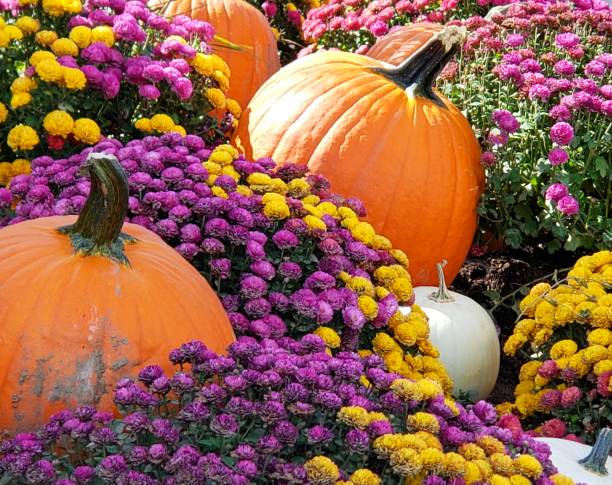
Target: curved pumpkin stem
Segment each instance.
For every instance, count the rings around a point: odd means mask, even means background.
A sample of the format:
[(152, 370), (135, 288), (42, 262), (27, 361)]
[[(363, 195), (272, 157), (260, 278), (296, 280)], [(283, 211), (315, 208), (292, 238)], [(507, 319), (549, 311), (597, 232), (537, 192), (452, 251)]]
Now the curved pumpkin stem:
[(441, 107), (446, 106), (433, 89), (433, 85), (439, 73), (457, 52), (467, 36), (467, 30), (463, 27), (449, 26), (435, 35), (397, 67), (379, 68), (375, 70), (411, 94), (427, 98)]
[(606, 468), (606, 463), (612, 448), (612, 428), (605, 428), (600, 430), (597, 439), (588, 456), (578, 461), (585, 469), (594, 473), (605, 476), (609, 474)]
[(97, 255), (104, 256), (124, 264), (130, 264), (124, 253), (124, 244), (136, 242), (135, 238), (121, 232), (128, 208), (129, 189), (126, 175), (115, 156), (104, 153), (91, 153), (88, 157), (84, 168), (91, 176), (91, 188), (89, 196), (77, 220), (74, 224), (58, 228), (59, 232), (69, 236), (75, 252), (86, 256)]
[(444, 265), (445, 267), (448, 261), (444, 260), (436, 265), (437, 269), (439, 286), (438, 285), (438, 290), (429, 295), (428, 298), (433, 301), (437, 303), (451, 303), (455, 301), (455, 298), (451, 294), (447, 287), (445, 280), (445, 276), (443, 271)]

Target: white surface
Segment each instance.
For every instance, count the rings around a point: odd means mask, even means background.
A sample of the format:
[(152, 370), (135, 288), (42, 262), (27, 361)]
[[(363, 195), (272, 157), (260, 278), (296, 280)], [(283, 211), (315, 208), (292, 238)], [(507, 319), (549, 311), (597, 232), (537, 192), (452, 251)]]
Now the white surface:
[(557, 438), (534, 438), (538, 441), (543, 442), (549, 445), (552, 451), (551, 460), (559, 472), (571, 478), (577, 483), (581, 482), (590, 485), (612, 485), (612, 458), (608, 458), (606, 464), (608, 472), (608, 476), (601, 476), (584, 469), (577, 461), (587, 456), (591, 452), (591, 447), (587, 445)]
[[(454, 383), (454, 392), (457, 396), (459, 391), (472, 392), (471, 398), (484, 399), (489, 395), (495, 385), (499, 371), (500, 361), (500, 349), (498, 335), (493, 321), (486, 311), (474, 301), (463, 295), (449, 291), (456, 301), (449, 303), (437, 303), (427, 297), (438, 288), (431, 287), (418, 287), (414, 289), (416, 302), (428, 316), (430, 329), (430, 339), (440, 352), (440, 358)], [(402, 314), (410, 313), (410, 307), (401, 307)]]

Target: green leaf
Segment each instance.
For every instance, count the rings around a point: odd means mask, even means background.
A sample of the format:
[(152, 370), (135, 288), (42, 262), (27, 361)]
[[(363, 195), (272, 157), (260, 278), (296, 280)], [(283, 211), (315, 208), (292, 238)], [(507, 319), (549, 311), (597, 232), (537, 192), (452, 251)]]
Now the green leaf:
[(598, 170), (602, 177), (606, 177), (606, 174), (608, 174), (610, 169), (609, 164), (604, 157), (600, 156), (596, 158), (595, 157), (594, 163), (597, 170)]
[(512, 247), (516, 249), (516, 248), (520, 247), (522, 241), (522, 237), (520, 231), (515, 228), (509, 228), (504, 233), (506, 242)]

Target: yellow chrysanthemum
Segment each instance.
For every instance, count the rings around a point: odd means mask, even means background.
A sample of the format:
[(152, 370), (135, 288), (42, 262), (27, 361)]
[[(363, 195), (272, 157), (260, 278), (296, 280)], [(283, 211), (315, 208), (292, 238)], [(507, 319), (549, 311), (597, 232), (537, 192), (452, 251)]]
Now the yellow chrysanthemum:
[(599, 376), (607, 372), (612, 372), (612, 359), (608, 358), (606, 358), (606, 359), (596, 363), (593, 367), (593, 373), (597, 376)]
[(27, 105), (31, 102), (32, 98), (31, 94), (28, 92), (19, 92), (12, 95), (10, 103), (12, 109), (16, 109), (23, 106)]
[(575, 482), (571, 478), (566, 476), (559, 473), (552, 475), (549, 477), (552, 482), (556, 485), (575, 485)]
[(23, 39), (24, 34), (21, 30), (21, 29), (14, 25), (6, 25), (3, 29), (4, 33), (7, 34), (10, 40), (19, 40)]
[(73, 131), (74, 136), (77, 140), (90, 145), (97, 143), (100, 139), (101, 135), (101, 132), (99, 127), (95, 121), (88, 118), (79, 118), (74, 122)]
[(134, 122), (134, 127), (138, 130), (147, 133), (148, 133), (154, 130), (153, 129), (151, 125), (151, 120), (148, 118), (140, 118)]
[(524, 393), (516, 397), (515, 407), (520, 414), (525, 417), (530, 415), (536, 410), (537, 400), (536, 396), (530, 393)]
[(376, 235), (374, 228), (370, 224), (366, 222), (358, 222), (354, 227), (350, 229), (352, 234), (355, 239), (366, 244), (371, 244), (373, 240)]
[(540, 462), (534, 457), (530, 455), (519, 455), (514, 461), (514, 466), (517, 472), (529, 478), (534, 479), (538, 477), (542, 474), (543, 468)]
[(423, 412), (417, 412), (407, 417), (406, 422), (408, 427), (415, 431), (426, 431), (433, 434), (437, 434), (439, 431), (439, 423), (435, 415), (429, 413)]
[(83, 49), (87, 47), (91, 44), (92, 40), (92, 31), (88, 26), (79, 25), (72, 28), (69, 34), (69, 38), (73, 41), (78, 48)]
[(74, 121), (71, 115), (64, 111), (60, 110), (56, 110), (47, 114), (43, 120), (43, 127), (49, 134), (65, 138), (72, 133), (74, 126)]
[(10, 43), (11, 40), (9, 34), (2, 29), (0, 29), (0, 48), (2, 48), (7, 47)]
[(5, 122), (8, 117), (8, 110), (6, 106), (2, 103), (0, 101), (0, 124)]
[(552, 346), (550, 350), (550, 358), (554, 360), (559, 359), (563, 357), (569, 357), (575, 354), (578, 350), (578, 346), (576, 342), (572, 340), (567, 339), (559, 341)]
[(358, 307), (364, 314), (368, 319), (373, 319), (377, 317), (378, 311), (378, 305), (375, 300), (371, 297), (367, 295), (362, 295), (358, 297)]
[(306, 224), (310, 229), (323, 231), (327, 230), (327, 227), (324, 221), (314, 216), (310, 215), (306, 215), (303, 219)]
[(80, 50), (75, 42), (68, 38), (59, 38), (51, 44), (51, 50), (58, 56), (70, 56), (77, 57)]
[(407, 277), (401, 277), (394, 280), (390, 289), (392, 292), (400, 302), (406, 302), (410, 300), (412, 296), (413, 292), (413, 288), (411, 282)]
[(362, 468), (355, 471), (350, 477), (351, 482), (355, 485), (380, 485), (381, 481), (380, 477), (369, 469)]
[(18, 124), (9, 131), (7, 138), (7, 145), (14, 151), (25, 151), (32, 150), (40, 141), (38, 135), (34, 129), (29, 126), (21, 124)]
[(54, 41), (58, 39), (58, 36), (56, 32), (47, 30), (43, 30), (36, 33), (35, 37), (35, 41), (39, 44), (46, 47), (50, 46)]
[(494, 474), (490, 477), (489, 482), (492, 485), (511, 485), (510, 479), (501, 475), (495, 474)]
[(85, 74), (81, 70), (77, 68), (64, 67), (62, 71), (62, 79), (65, 86), (69, 89), (79, 90), (85, 88), (87, 81)]
[(36, 82), (32, 78), (25, 76), (21, 76), (12, 81), (10, 89), (12, 94), (23, 92), (29, 92), (37, 87)]
[(336, 331), (329, 327), (321, 326), (316, 329), (313, 333), (317, 335), (322, 338), (327, 346), (333, 349), (339, 348), (341, 343), (340, 337)]
[(369, 415), (367, 410), (359, 406), (345, 406), (340, 409), (337, 414), (337, 418), (339, 421), (356, 428), (363, 429), (367, 427), (370, 423)]
[(31, 173), (31, 165), (29, 160), (25, 159), (15, 159), (11, 165), (11, 172), (12, 176), (23, 174), (27, 174)]
[(503, 443), (495, 437), (489, 436), (483, 436), (476, 439), (476, 444), (482, 448), (488, 456), (497, 453), (503, 454), (505, 451), (505, 447)]
[(216, 163), (220, 165), (227, 165), (232, 163), (234, 159), (231, 153), (224, 150), (215, 150), (209, 157), (208, 161)]
[(226, 199), (230, 198), (226, 191), (222, 188), (218, 186), (213, 186), (212, 188), (211, 186), (211, 191), (215, 196), (221, 198)]
[(486, 459), (486, 454), (482, 448), (477, 445), (473, 443), (463, 443), (457, 451), (467, 460), (473, 460)]
[(27, 35), (38, 32), (40, 28), (40, 23), (35, 19), (29, 16), (21, 16), (16, 20), (15, 24), (23, 33), (23, 34)]
[(400, 323), (393, 329), (394, 335), (396, 340), (402, 344), (408, 346), (412, 346), (417, 342), (418, 336), (416, 330), (408, 323)]
[(418, 451), (411, 448), (402, 448), (390, 454), (390, 464), (394, 472), (404, 477), (409, 478), (418, 474), (421, 470), (423, 465)]
[(55, 82), (59, 81), (63, 78), (63, 74), (64, 68), (53, 58), (48, 58), (48, 57), (39, 61), (35, 66), (36, 72), (41, 79), (48, 82)]
[(503, 453), (494, 453), (488, 458), (494, 472), (498, 474), (507, 476), (513, 474), (515, 470), (514, 463), (511, 457)]
[(226, 100), (226, 109), (236, 118), (240, 118), (240, 117), (242, 113), (242, 109), (238, 101), (228, 98)]
[(207, 88), (205, 91), (205, 96), (210, 102), (214, 108), (219, 109), (224, 109), (226, 106), (226, 99), (225, 95), (221, 89), (215, 88)]
[(401, 347), (398, 344), (394, 339), (387, 334), (382, 332), (378, 332), (372, 341), (373, 348), (376, 353), (385, 353), (393, 351), (402, 351)]
[(315, 206), (320, 202), (320, 197), (319, 197), (315, 195), (311, 194), (304, 197), (303, 196), (302, 202), (305, 204), (309, 204)]
[(156, 114), (151, 117), (151, 128), (155, 131), (161, 133), (165, 133), (169, 132), (174, 128), (175, 124), (172, 118), (165, 114)]
[(316, 456), (304, 463), (304, 468), (306, 471), (308, 481), (314, 485), (332, 485), (340, 478), (339, 470), (336, 464), (330, 459), (324, 456)]
[(101, 42), (105, 44), (109, 47), (112, 47), (115, 42), (115, 37), (112, 28), (108, 26), (95, 26), (91, 31), (91, 43), (97, 42)]

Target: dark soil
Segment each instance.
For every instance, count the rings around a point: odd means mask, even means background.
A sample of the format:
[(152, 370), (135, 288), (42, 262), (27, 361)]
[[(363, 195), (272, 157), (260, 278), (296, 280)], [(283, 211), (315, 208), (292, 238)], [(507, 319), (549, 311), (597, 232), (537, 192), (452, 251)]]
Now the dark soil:
[[(544, 251), (534, 250), (504, 250), (499, 252), (486, 254), (479, 257), (468, 257), (459, 274), (453, 283), (452, 289), (473, 299), (492, 312), (499, 331), (501, 347), (511, 333), (518, 315), (516, 310), (518, 303), (534, 282), (554, 272), (572, 266), (578, 256), (574, 253), (559, 253), (551, 255)], [(500, 370), (497, 384), (488, 399), (495, 404), (514, 399), (513, 391), (518, 381), (518, 374), (521, 363), (518, 358), (506, 357), (502, 351)]]

